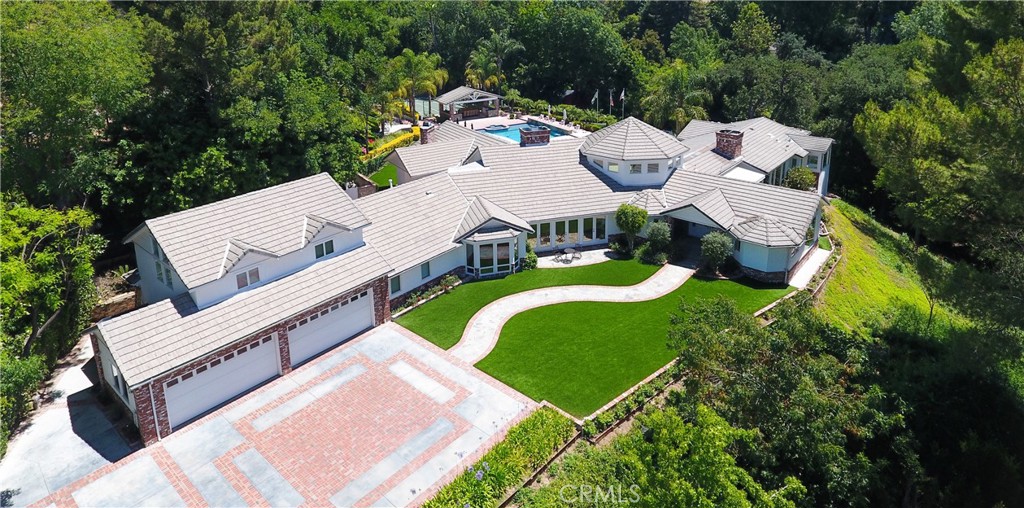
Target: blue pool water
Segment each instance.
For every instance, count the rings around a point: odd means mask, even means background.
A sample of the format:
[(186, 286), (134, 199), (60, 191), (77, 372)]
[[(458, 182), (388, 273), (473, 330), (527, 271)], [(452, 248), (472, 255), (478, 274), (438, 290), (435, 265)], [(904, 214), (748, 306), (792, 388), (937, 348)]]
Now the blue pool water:
[[(505, 129), (496, 131), (490, 131), (484, 130), (483, 132), (493, 135), (502, 137), (513, 140), (518, 144), (521, 140), (521, 129), (530, 125), (528, 124), (519, 124), (510, 126)], [(551, 137), (557, 137), (565, 135), (565, 134), (554, 129), (551, 129)]]

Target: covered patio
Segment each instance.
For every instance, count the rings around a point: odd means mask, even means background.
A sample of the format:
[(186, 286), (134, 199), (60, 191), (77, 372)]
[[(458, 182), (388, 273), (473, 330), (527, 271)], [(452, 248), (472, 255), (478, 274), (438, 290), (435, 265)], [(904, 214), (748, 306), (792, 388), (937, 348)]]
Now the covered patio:
[(476, 89), (466, 86), (462, 86), (438, 96), (435, 100), (440, 106), (442, 110), (448, 113), (450, 119), (460, 121), (468, 119), (493, 117), (499, 115), (502, 97), (494, 93)]

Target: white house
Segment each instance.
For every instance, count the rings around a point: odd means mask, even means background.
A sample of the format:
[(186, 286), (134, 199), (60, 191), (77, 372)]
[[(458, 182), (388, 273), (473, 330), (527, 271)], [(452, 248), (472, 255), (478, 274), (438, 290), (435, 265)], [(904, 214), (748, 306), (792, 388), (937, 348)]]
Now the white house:
[(754, 172), (773, 182), (790, 167), (790, 158), (807, 165), (816, 153), (822, 193), (827, 180), (829, 143), (763, 119), (726, 125), (703, 122), (683, 130), (687, 144), (632, 117), (583, 138), (561, 136), (541, 146), (518, 146), (448, 122), (427, 134), (427, 143), (397, 150), (407, 177), (400, 186), (354, 200), (328, 175), (321, 174), (146, 221), (124, 239), (135, 247), (145, 308), (99, 322), (91, 331), (103, 383), (131, 413), (146, 444), (154, 442), (192, 420), (391, 317), (391, 310), (412, 292), (450, 274), (477, 277), (497, 276), (518, 270), (529, 243), (538, 251), (606, 244), (618, 233), (613, 214), (623, 202), (646, 208), (652, 219), (672, 222), (674, 234), (700, 236), (717, 229), (735, 238), (735, 257), (749, 276), (783, 283), (816, 243), (821, 203), (819, 194), (749, 181)]

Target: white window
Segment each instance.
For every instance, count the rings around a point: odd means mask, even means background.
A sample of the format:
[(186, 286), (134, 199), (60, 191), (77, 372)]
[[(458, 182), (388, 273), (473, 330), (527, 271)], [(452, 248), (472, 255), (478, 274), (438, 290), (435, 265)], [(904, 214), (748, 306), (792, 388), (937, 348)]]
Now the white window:
[(647, 166), (647, 172), (650, 173), (658, 173), (659, 171), (659, 164), (657, 163), (648, 163)]
[(164, 282), (168, 288), (173, 289), (173, 280), (170, 268), (165, 265), (164, 268)]
[(245, 272), (241, 273), (236, 276), (237, 287), (240, 289), (258, 283), (260, 280), (258, 268), (253, 268)]
[(334, 251), (333, 240), (328, 240), (328, 241), (315, 245), (315, 258), (319, 259), (320, 258), (332, 254)]
[(619, 167), (617, 163), (609, 163), (608, 166), (608, 171), (611, 172), (616, 173), (619, 171)]
[(602, 160), (594, 160), (594, 164), (598, 166), (599, 168), (603, 168), (604, 166), (604, 161)]
[(401, 284), (400, 277), (397, 276), (390, 279), (390, 283), (391, 293), (395, 294), (401, 291)]
[(430, 265), (429, 260), (428, 262), (421, 264), (421, 278), (425, 280), (426, 279), (430, 277)]
[(809, 155), (808, 158), (808, 166), (814, 168), (816, 168), (818, 164), (819, 160), (818, 156), (816, 155)]
[(151, 243), (154, 256), (158, 259), (159, 259), (161, 255), (159, 245), (156, 240), (155, 238), (151, 238)]
[(630, 174), (640, 174), (641, 172), (641, 164), (630, 164)]
[(164, 276), (163, 264), (156, 260), (154, 263), (155, 266), (156, 276), (159, 281), (163, 283), (165, 281)]

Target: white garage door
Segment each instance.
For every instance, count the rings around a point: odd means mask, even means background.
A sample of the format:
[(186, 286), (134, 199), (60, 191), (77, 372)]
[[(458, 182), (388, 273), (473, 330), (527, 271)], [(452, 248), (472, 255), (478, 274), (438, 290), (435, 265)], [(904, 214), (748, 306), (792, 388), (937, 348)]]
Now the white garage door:
[(247, 391), (251, 388), (279, 374), (279, 360), (277, 342), (270, 335), (252, 341), (236, 351), (208, 363), (165, 383), (165, 398), (169, 420), (172, 428), (184, 423)]
[(289, 326), (288, 339), (292, 364), (297, 365), (373, 326), (373, 293), (368, 290), (354, 296), (348, 300), (336, 304), (316, 315)]

